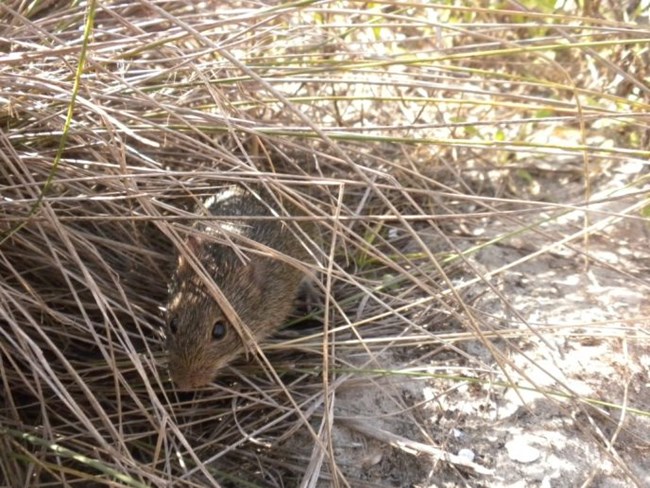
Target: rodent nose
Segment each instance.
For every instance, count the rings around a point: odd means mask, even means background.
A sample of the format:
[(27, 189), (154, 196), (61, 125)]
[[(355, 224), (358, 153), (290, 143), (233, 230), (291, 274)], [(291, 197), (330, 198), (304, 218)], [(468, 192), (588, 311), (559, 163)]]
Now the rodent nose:
[(211, 383), (213, 378), (211, 376), (207, 376), (204, 372), (191, 372), (171, 371), (171, 378), (176, 389), (184, 391), (189, 390), (193, 390)]

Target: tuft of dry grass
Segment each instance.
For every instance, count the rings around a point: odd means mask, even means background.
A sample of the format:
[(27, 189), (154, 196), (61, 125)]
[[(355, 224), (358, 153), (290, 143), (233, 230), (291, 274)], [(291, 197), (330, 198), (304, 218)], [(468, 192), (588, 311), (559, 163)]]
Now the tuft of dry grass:
[[(526, 268), (525, 279), (545, 279), (531, 274), (539, 259), (568, 251), (581, 266), (603, 268), (648, 293), (644, 241), (620, 239), (622, 262), (592, 251), (593, 241), (648, 217), (648, 54), (647, 7), (630, 2), (626, 11), (588, 2), (594, 10), (499, 1), (489, 8), (412, 2), (202, 2), (180, 1), (25, 2), (8, 0), (0, 4), (0, 355), (0, 485), (33, 486), (427, 486), (435, 479), (457, 485), (477, 479), (496, 487), (497, 456), (486, 450), (475, 462), (458, 455), (452, 436), (432, 420), (436, 406), (449, 407), (460, 392), (488, 397), (504, 390), (532, 391), (558, 404), (563, 415), (578, 411), (625, 482), (643, 485), (643, 474), (628, 465), (649, 443), (639, 439), (639, 452), (619, 452), (617, 437), (629, 427), (617, 415), (648, 416), (645, 404), (579, 392), (547, 365), (525, 355), (537, 340), (556, 358), (555, 339), (614, 338), (636, 347), (647, 346), (648, 322), (646, 315), (542, 326), (525, 317), (503, 286), (513, 269)], [(258, 183), (297, 202), (320, 228), (324, 237), (320, 259), (306, 264), (319, 278), (324, 303), (260, 345), (267, 362), (256, 356), (239, 359), (209, 387), (193, 393), (175, 391), (167, 375), (162, 312), (176, 247), (193, 219), (192, 204), (231, 182)], [(491, 268), (477, 257), (506, 248), (518, 249)]]

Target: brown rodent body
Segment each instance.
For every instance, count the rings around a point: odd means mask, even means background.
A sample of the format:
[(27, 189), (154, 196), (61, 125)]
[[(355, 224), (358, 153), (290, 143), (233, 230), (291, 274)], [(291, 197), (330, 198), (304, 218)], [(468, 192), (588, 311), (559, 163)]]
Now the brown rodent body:
[[(286, 256), (306, 262), (310, 254), (307, 245), (301, 241), (297, 224), (278, 218), (260, 220), (248, 219), (237, 220), (236, 217), (285, 216), (271, 198), (262, 198), (265, 192), (233, 185), (208, 198), (197, 210), (205, 215), (223, 216), (229, 219), (198, 221), (194, 227), (200, 232), (187, 237), (187, 245), (228, 301), (252, 336), (258, 341), (279, 328), (292, 310), (304, 273), (295, 266), (286, 262)], [(237, 328), (228, 319), (202, 280), (181, 252), (169, 289), (169, 299), (167, 307), (167, 343), (169, 354), (169, 369), (175, 385), (181, 389), (191, 389), (210, 383), (221, 368), (247, 350), (247, 334), (240, 334)], [(296, 214), (296, 209), (284, 201), (282, 207), (292, 214)], [(298, 224), (309, 235), (313, 234), (311, 224)], [(262, 247), (273, 248), (275, 256)], [(278, 259), (277, 255), (285, 255), (285, 260)]]

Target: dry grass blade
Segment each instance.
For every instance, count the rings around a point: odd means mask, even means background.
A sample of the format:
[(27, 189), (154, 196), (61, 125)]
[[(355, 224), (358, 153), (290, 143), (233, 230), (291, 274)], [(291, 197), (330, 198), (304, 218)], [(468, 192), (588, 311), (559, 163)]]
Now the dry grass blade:
[(353, 430), (393, 446), (410, 454), (415, 455), (424, 454), (430, 456), (439, 461), (443, 461), (449, 463), (469, 469), (479, 474), (488, 475), (494, 475), (493, 471), (473, 462), (462, 456), (450, 454), (444, 451), (429, 445), (413, 441), (356, 420), (347, 421), (342, 419), (342, 424)]
[[(0, 486), (277, 486), (314, 487), (447, 486), (532, 484), (626, 486), (650, 484), (647, 456), (650, 434), (648, 281), (649, 150), (648, 2), (586, 2), (581, 8), (560, 2), (498, 2), (482, 7), (422, 2), (131, 1), (67, 2), (0, 2), (0, 399)], [(262, 186), (276, 203), (289, 202), (304, 214), (272, 217), (314, 223), (322, 240), (307, 262), (294, 263), (313, 276), (321, 300), (297, 311), (287, 326), (230, 364), (210, 386), (189, 393), (176, 390), (169, 378), (162, 312), (177, 251), (192, 253), (184, 241), (197, 218), (193, 206), (231, 183)]]

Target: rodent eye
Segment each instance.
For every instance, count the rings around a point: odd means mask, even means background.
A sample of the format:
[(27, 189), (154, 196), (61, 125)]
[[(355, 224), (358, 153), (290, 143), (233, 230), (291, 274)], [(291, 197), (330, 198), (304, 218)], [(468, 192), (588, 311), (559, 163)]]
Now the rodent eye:
[(221, 320), (219, 320), (215, 322), (213, 327), (212, 336), (214, 340), (218, 341), (224, 338), (226, 334), (227, 330), (226, 324)]
[(169, 329), (172, 335), (174, 335), (177, 333), (178, 327), (178, 321), (176, 317), (172, 317), (169, 321), (168, 325), (169, 327)]

